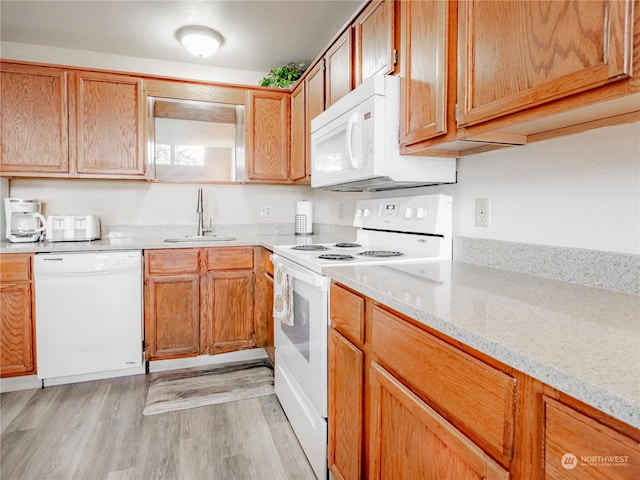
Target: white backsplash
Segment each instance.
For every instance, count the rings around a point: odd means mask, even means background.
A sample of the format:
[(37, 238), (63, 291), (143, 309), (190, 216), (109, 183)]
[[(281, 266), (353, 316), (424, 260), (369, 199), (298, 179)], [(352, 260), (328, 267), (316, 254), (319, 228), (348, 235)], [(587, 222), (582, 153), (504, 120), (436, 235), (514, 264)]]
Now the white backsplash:
[[(214, 224), (251, 224), (294, 223), (296, 201), (311, 196), (310, 188), (306, 186), (240, 185), (163, 184), (137, 181), (46, 179), (13, 179), (10, 184), (12, 196), (41, 199), (45, 215), (58, 214), (79, 215), (92, 213), (99, 216), (102, 224), (111, 225), (180, 225), (197, 224), (198, 217), (196, 210), (198, 188), (203, 187), (204, 211), (205, 224), (211, 219)], [(272, 217), (259, 217), (259, 205), (268, 205), (272, 207)]]

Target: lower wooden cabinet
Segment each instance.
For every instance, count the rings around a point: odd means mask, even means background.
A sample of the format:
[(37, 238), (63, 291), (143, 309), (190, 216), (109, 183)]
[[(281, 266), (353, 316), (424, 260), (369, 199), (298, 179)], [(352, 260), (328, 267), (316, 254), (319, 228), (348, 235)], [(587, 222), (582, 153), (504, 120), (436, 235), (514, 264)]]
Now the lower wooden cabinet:
[(343, 480), (364, 479), (488, 479), (538, 480), (609, 479), (640, 479), (640, 430), (611, 417), (430, 328), (341, 285), (332, 283), (330, 300), (328, 418), (329, 431), (328, 464), (334, 478)]
[(27, 375), (36, 373), (34, 324), (33, 311), (33, 286), (31, 278), (31, 262), (32, 256), (28, 254), (2, 254), (0, 258), (0, 271), (2, 275), (0, 283), (0, 377), (6, 377)]
[(175, 275), (152, 277), (148, 277), (145, 292), (145, 339), (147, 360), (167, 359), (172, 358), (197, 355), (199, 351), (199, 314), (200, 310), (199, 275)]
[(254, 323), (254, 286), (255, 280), (253, 270), (250, 271), (236, 271), (208, 272), (206, 277), (207, 321), (206, 325), (208, 342), (206, 353), (213, 354), (257, 347)]
[(335, 479), (350, 480), (360, 479), (362, 475), (363, 439), (364, 411), (364, 353), (333, 328), (329, 328), (328, 339), (329, 356), (328, 411), (329, 420), (328, 435), (329, 439), (328, 452), (328, 466)]
[(371, 405), (369, 455), (369, 479), (417, 479), (434, 480), (457, 479), (481, 479), (492, 480), (509, 478), (509, 472), (500, 466), (478, 447), (388, 372), (374, 362), (370, 370), (370, 393)]
[(619, 480), (630, 480), (640, 478), (640, 448), (638, 442), (610, 428), (558, 401), (545, 397), (544, 402), (544, 480), (593, 480), (607, 478)]
[(201, 253), (200, 249), (163, 249), (163, 250), (145, 250), (145, 352), (146, 360), (156, 360), (198, 355), (200, 348), (199, 336), (200, 314), (200, 276)]
[(263, 346), (272, 363), (275, 363), (274, 327), (273, 312), (273, 293), (274, 283), (273, 278), (274, 268), (270, 258), (271, 252), (264, 248), (258, 248), (255, 250), (256, 280), (254, 310), (254, 320), (256, 332), (256, 340), (258, 348)]
[[(145, 251), (145, 349), (146, 361), (194, 356), (201, 354), (215, 354), (263, 346), (257, 340), (255, 311), (256, 277), (254, 266), (254, 247), (222, 247), (214, 248), (161, 249)], [(263, 331), (266, 320), (260, 316), (258, 330)]]

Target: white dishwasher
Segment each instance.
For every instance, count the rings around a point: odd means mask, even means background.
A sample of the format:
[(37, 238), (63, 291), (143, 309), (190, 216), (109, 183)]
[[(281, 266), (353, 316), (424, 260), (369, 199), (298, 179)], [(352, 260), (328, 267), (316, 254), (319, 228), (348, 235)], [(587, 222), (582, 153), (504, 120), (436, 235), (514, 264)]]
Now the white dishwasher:
[(143, 296), (142, 251), (97, 251), (88, 253), (36, 254), (34, 261), (37, 375), (43, 382), (43, 386), (141, 373), (145, 371), (143, 359)]

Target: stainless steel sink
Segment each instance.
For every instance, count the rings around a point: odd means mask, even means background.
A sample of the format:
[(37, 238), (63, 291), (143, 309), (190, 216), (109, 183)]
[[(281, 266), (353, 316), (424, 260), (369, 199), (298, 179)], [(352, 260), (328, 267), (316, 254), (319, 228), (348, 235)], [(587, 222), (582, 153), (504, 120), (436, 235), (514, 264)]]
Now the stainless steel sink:
[(174, 237), (165, 239), (164, 242), (170, 243), (191, 242), (216, 242), (233, 241), (237, 238), (229, 236), (209, 235), (191, 235), (193, 236)]

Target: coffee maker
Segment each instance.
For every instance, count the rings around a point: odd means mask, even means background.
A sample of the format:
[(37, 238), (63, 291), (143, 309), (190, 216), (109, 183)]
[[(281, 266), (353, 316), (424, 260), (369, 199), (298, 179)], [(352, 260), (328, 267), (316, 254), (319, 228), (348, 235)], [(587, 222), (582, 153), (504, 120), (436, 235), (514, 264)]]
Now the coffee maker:
[(6, 238), (11, 242), (15, 243), (22, 242), (36, 242), (41, 240), (46, 229), (46, 219), (41, 213), (41, 201), (32, 199), (28, 200), (15, 198), (4, 198), (5, 206)]

